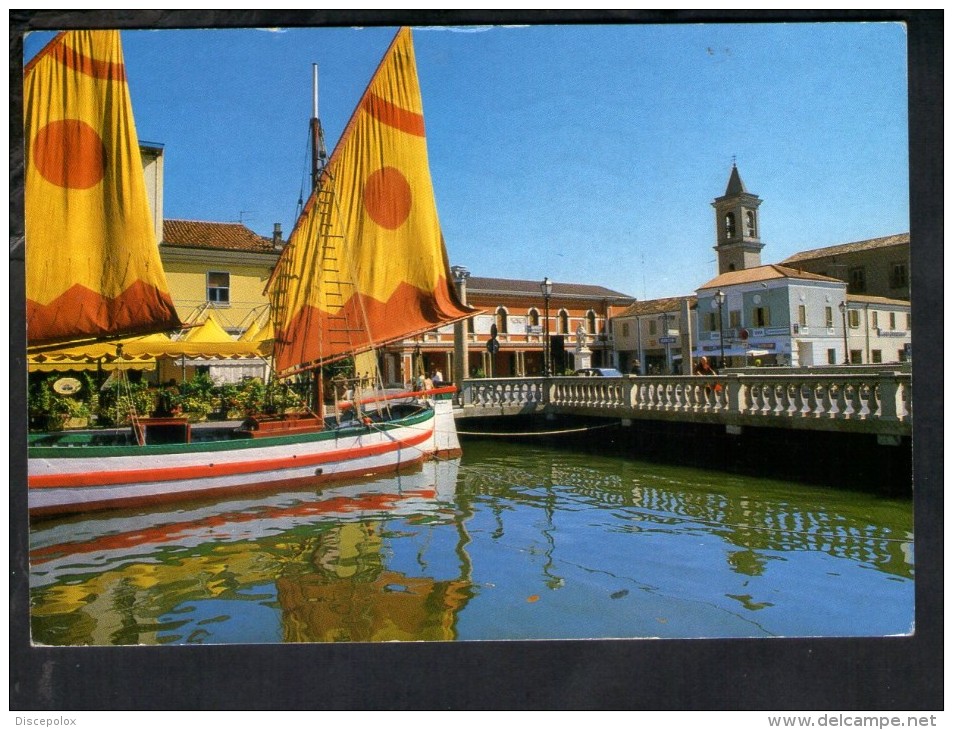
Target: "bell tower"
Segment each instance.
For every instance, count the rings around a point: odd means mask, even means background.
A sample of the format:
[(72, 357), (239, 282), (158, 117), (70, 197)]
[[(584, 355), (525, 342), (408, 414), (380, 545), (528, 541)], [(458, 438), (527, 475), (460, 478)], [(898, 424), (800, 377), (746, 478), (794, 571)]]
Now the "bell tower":
[(747, 191), (734, 162), (724, 196), (715, 199), (712, 204), (715, 209), (716, 219), (717, 243), (713, 248), (717, 252), (719, 274), (760, 266), (761, 262), (760, 252), (764, 245), (760, 240), (760, 229), (758, 209), (762, 201), (755, 195)]

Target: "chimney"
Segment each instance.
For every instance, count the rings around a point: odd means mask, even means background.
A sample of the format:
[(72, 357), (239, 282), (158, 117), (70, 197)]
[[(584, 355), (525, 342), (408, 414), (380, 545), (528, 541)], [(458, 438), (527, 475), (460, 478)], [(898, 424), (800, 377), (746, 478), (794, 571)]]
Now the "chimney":
[(280, 223), (275, 223), (273, 233), (272, 240), (273, 246), (276, 250), (280, 250), (283, 246), (282, 235), (282, 229)]

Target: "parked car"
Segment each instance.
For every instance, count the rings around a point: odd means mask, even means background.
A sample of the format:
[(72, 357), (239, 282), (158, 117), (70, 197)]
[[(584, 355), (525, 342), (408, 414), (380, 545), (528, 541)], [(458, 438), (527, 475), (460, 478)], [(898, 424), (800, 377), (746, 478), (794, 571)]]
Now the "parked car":
[(605, 368), (597, 367), (595, 368), (587, 368), (576, 370), (574, 374), (578, 376), (597, 377), (621, 377), (622, 373), (618, 370), (614, 368)]

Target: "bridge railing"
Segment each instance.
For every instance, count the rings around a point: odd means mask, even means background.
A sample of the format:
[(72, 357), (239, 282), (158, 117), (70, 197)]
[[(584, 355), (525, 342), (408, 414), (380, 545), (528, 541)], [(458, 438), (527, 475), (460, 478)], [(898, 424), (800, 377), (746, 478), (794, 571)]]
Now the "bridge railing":
[(687, 418), (706, 413), (728, 423), (764, 419), (823, 419), (831, 421), (875, 421), (879, 423), (909, 424), (912, 417), (912, 382), (910, 373), (897, 371), (829, 373), (810, 372), (775, 374), (760, 370), (756, 373), (731, 373), (719, 376), (625, 376), (613, 378), (568, 376), (556, 377), (473, 379), (465, 381), (461, 393), (462, 405), (514, 412), (545, 408), (596, 411), (623, 416), (661, 414), (684, 414)]
[(488, 379), (470, 379), (465, 381), (459, 396), (463, 405), (484, 408), (498, 408), (546, 405), (545, 378), (490, 378)]

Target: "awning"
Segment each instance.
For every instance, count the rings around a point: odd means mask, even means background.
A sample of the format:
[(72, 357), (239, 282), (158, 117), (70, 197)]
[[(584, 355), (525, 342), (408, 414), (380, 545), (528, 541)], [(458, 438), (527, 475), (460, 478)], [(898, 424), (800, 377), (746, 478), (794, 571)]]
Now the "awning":
[(151, 352), (155, 357), (201, 359), (262, 358), (261, 343), (257, 341), (248, 341), (234, 340), (210, 315), (201, 326), (190, 329), (181, 339), (169, 341)]
[(161, 348), (172, 341), (165, 334), (154, 334), (149, 336), (105, 342), (95, 342), (73, 347), (28, 354), (27, 363), (29, 372), (46, 372), (80, 370), (84, 371), (100, 369), (110, 371), (118, 368), (140, 370), (153, 370), (156, 366), (156, 358), (149, 351), (157, 348)]
[(71, 348), (67, 348), (28, 355), (28, 367), (31, 372), (82, 370), (110, 370), (118, 368), (148, 370), (155, 369), (157, 359), (179, 360), (184, 357), (189, 360), (260, 359), (270, 357), (273, 333), (270, 324), (259, 328), (252, 340), (235, 340), (210, 316), (201, 326), (190, 329), (177, 341), (163, 334), (159, 334), (110, 342), (97, 342)]
[[(726, 343), (724, 350), (724, 357), (739, 357), (754, 356), (756, 357), (783, 354), (781, 349), (751, 348), (740, 347), (736, 345), (730, 346)], [(716, 356), (721, 356), (722, 350), (719, 344), (713, 342), (702, 347), (696, 346), (693, 351), (693, 357), (705, 356), (709, 357)]]
[(65, 361), (28, 362), (28, 372), (58, 372), (81, 371), (96, 371), (101, 370), (109, 372), (117, 369), (130, 370), (151, 371), (156, 369), (156, 360), (146, 362), (130, 361), (94, 363), (82, 361), (63, 360)]

